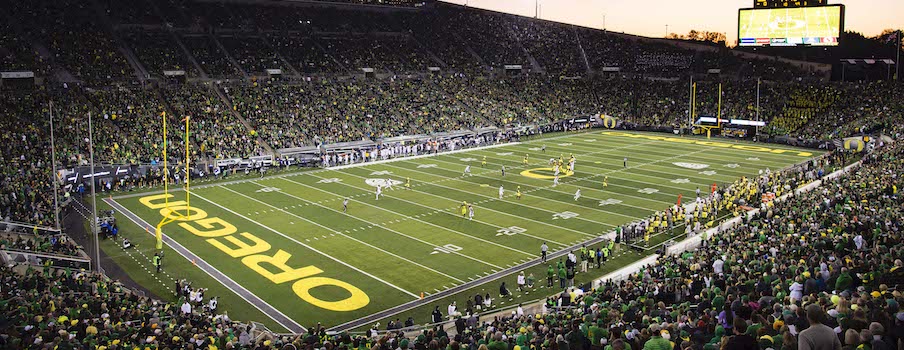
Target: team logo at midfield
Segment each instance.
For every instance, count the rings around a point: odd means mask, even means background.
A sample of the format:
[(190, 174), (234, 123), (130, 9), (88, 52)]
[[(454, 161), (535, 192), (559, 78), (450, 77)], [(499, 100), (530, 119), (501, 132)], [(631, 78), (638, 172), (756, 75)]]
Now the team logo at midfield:
[(671, 164), (673, 164), (680, 167), (698, 170), (703, 169), (709, 167), (709, 165), (705, 164), (698, 163), (678, 162), (674, 162)]
[(417, 168), (436, 168), (437, 166), (437, 164), (420, 164), (422, 165), (418, 165)]
[(750, 157), (745, 160), (752, 161), (757, 161), (761, 160), (757, 157)]
[(342, 181), (341, 179), (337, 178), (325, 178), (320, 180), (316, 183), (337, 183)]
[(669, 181), (672, 183), (681, 184), (686, 183), (690, 183), (690, 180), (685, 178), (680, 178), (682, 179), (676, 179)]
[(733, 168), (738, 168), (739, 166), (739, 164), (734, 164), (734, 163), (732, 164), (728, 164), (724, 165), (725, 167), (735, 169)]
[(584, 142), (594, 142), (597, 140), (593, 139), (585, 139)]
[(560, 143), (557, 145), (565, 147), (574, 145), (571, 143)]
[(496, 153), (496, 155), (501, 156), (509, 156), (513, 154), (513, 152), (502, 152), (500, 153)]
[(382, 187), (386, 187), (390, 185), (398, 185), (402, 184), (402, 181), (391, 179), (378, 179), (370, 178), (372, 179), (367, 179), (366, 178), (365, 183), (373, 187), (381, 186)]
[(647, 194), (651, 194), (659, 192), (659, 190), (654, 188), (645, 188), (637, 191), (637, 192)]
[(533, 147), (528, 149), (531, 151), (541, 151), (541, 148), (537, 147)]
[(716, 173), (718, 172), (711, 170), (707, 170), (709, 171), (703, 171), (698, 173), (700, 174), (710, 176), (718, 174)]
[(388, 175), (392, 174), (392, 172), (387, 170), (382, 170), (384, 171), (375, 171), (370, 174), (371, 175)]
[(477, 161), (476, 160), (478, 159), (467, 157), (469, 158), (460, 158), (460, 161), (467, 162)]

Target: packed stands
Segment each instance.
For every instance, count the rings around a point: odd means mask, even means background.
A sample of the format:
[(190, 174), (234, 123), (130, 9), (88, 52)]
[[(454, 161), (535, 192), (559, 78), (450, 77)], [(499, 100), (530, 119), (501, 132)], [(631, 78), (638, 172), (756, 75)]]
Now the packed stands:
[(202, 34), (185, 34), (181, 39), (202, 68), (208, 75), (213, 76), (227, 78), (240, 78), (243, 74), (229, 59), (227, 54), (222, 51), (213, 40), (214, 39)]
[(181, 49), (175, 42), (172, 34), (164, 32), (157, 32), (138, 30), (132, 30), (127, 32), (122, 33), (123, 40), (133, 48), (133, 51), (150, 76), (159, 78), (164, 76), (164, 71), (169, 70), (184, 70), (188, 76), (196, 77), (200, 75), (195, 67)]
[[(580, 116), (610, 115), (639, 126), (687, 127), (690, 77), (697, 81), (697, 115), (766, 120), (768, 135), (830, 140), (880, 130), (900, 141), (904, 96), (902, 86), (876, 82), (841, 83), (813, 81), (815, 73), (775, 60), (742, 58), (727, 49), (699, 50), (672, 43), (443, 4), (421, 8), (415, 0), (338, 0), (347, 4), (400, 5), (405, 9), (295, 4), (172, 1), (59, 1), (8, 2), (10, 20), (0, 22), (0, 70), (31, 70), (46, 80), (34, 88), (0, 90), (0, 210), (3, 220), (50, 226), (54, 220), (48, 117), (52, 100), (57, 160), (62, 167), (88, 164), (87, 115), (92, 113), (94, 153), (99, 164), (143, 164), (160, 162), (162, 147), (161, 113), (165, 111), (170, 127), (167, 152), (175, 164), (184, 160), (184, 117), (194, 123), (189, 138), (195, 162), (263, 155), (278, 149), (464, 129), (541, 125)], [(249, 347), (267, 349), (293, 344), (296, 348), (459, 349), (497, 350), (531, 346), (536, 349), (640, 349), (650, 347), (692, 349), (731, 347), (738, 341), (756, 341), (761, 348), (795, 349), (806, 335), (801, 332), (821, 321), (850, 349), (868, 343), (874, 350), (893, 348), (904, 338), (904, 316), (901, 312), (902, 251), (900, 176), (904, 146), (882, 143), (854, 172), (825, 182), (820, 188), (765, 207), (741, 226), (707, 237), (704, 247), (676, 256), (661, 256), (657, 263), (622, 281), (610, 281), (579, 296), (570, 291), (549, 299), (540, 315), (516, 315), (481, 324), (474, 315), (455, 323), (465, 325), (453, 335), (439, 328), (414, 337), (329, 335), (314, 327), (305, 336), (252, 338), (248, 326), (232, 322), (195, 291), (182, 293), (174, 303), (150, 299), (94, 273), (46, 268), (41, 274), (22, 266), (0, 267), (0, 348), (118, 348)], [(785, 193), (853, 161), (853, 156), (838, 151), (800, 171), (741, 180), (735, 186), (748, 190), (745, 202), (755, 201), (762, 192)], [(72, 255), (80, 249), (63, 236), (0, 236), (0, 247)], [(190, 82), (173, 82), (160, 79), (164, 70), (186, 70)], [(718, 205), (733, 208), (743, 192), (724, 191)], [(283, 68), (285, 79), (260, 79), (268, 68)], [(522, 65), (524, 72), (506, 73), (504, 65)], [(365, 78), (361, 68), (374, 68), (379, 76)], [(759, 112), (756, 108), (757, 78), (761, 80)], [(141, 77), (132, 59), (149, 74)], [(718, 83), (722, 83), (721, 110), (718, 103)]]

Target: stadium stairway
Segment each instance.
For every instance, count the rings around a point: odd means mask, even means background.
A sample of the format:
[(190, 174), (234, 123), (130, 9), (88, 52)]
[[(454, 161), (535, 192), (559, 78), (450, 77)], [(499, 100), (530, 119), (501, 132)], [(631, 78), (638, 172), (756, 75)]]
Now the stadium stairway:
[(168, 31), (172, 38), (177, 44), (182, 51), (184, 55), (188, 58), (197, 71), (200, 72), (201, 77), (205, 79), (209, 78), (207, 73), (198, 62), (196, 58), (192, 55), (190, 51), (185, 45), (182, 41), (179, 35), (172, 31)]
[(424, 52), (440, 66), (444, 70), (448, 70), (448, 65), (435, 54), (431, 51), (424, 45), (413, 35), (408, 34), (409, 40), (414, 43), (416, 47)]
[(506, 33), (509, 35), (510, 39), (514, 40), (519, 49), (521, 50), (530, 63), (533, 72), (544, 74), (546, 73), (545, 67), (541, 66), (539, 63), (522, 44), (520, 40), (510, 24), (506, 26)]
[[(226, 95), (218, 86), (211, 84), (208, 88), (212, 89), (226, 106), (230, 113), (232, 113), (242, 124), (249, 133), (253, 130), (255, 130), (251, 125), (239, 112), (235, 110), (234, 106), (230, 99)], [(268, 154), (276, 156), (276, 152), (259, 134), (252, 136), (256, 139), (257, 143), (263, 146)]]
[(302, 76), (299, 72), (281, 53), (272, 43), (269, 39), (262, 31), (258, 30), (258, 34), (260, 35), (260, 39), (277, 57), (282, 63), (292, 74), (295, 78), (299, 78)]
[(322, 46), (317, 38), (318, 37), (313, 37), (312, 43), (316, 46), (318, 50), (319, 50), (329, 57), (340, 69), (340, 70), (344, 72), (348, 72), (348, 67), (347, 67), (338, 60)]
[(0, 11), (0, 20), (3, 20), (10, 24), (9, 28), (11, 28), (16, 36), (23, 38), (30, 42), (32, 51), (51, 67), (55, 67), (49, 72), (53, 77), (53, 81), (64, 82), (74, 82), (78, 81), (73, 75), (60, 64), (56, 63), (53, 55), (48, 47), (33, 38), (21, 27), (21, 23), (8, 12), (4, 12)]
[(98, 2), (92, 0), (91, 7), (95, 12), (99, 27), (104, 29), (113, 40), (118, 51), (122, 54), (126, 61), (132, 69), (132, 73), (139, 81), (144, 82), (149, 78), (148, 72), (134, 54), (134, 53), (123, 40), (122, 40), (114, 29), (112, 22), (106, 12)]
[(224, 54), (227, 59), (242, 75), (245, 79), (249, 79), (249, 75), (243, 68), (229, 52), (222, 43), (218, 40), (217, 36), (211, 33), (207, 33), (207, 35), (215, 44), (220, 51)]
[(576, 38), (577, 43), (581, 58), (581, 62), (584, 64), (585, 71), (589, 77), (592, 73), (592, 69), (591, 69), (587, 55), (581, 43), (580, 36), (575, 28), (573, 31)]
[(452, 34), (458, 42), (462, 43), (464, 47), (463, 48), (479, 63), (481, 67), (483, 67), (484, 71), (489, 71), (489, 67), (479, 54), (476, 53), (470, 46), (466, 44), (467, 42), (460, 37), (457, 32)]

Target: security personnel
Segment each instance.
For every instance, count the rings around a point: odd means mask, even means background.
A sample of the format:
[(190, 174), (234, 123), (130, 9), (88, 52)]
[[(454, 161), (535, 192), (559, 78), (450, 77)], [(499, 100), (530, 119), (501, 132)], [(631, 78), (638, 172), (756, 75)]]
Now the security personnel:
[(159, 253), (155, 253), (152, 259), (153, 264), (156, 268), (156, 272), (159, 273), (161, 272), (162, 264), (162, 258)]

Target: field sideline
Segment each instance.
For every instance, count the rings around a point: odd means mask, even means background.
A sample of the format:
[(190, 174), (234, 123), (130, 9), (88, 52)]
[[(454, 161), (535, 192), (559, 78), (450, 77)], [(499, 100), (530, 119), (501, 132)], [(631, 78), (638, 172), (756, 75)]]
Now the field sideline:
[[(166, 252), (171, 260), (189, 254), (198, 266), (215, 270), (219, 275), (210, 275), (237, 293), (283, 328), (296, 331), (302, 322), (319, 321), (328, 326), (359, 326), (350, 322), (366, 316), (379, 320), (393, 315), (383, 310), (405, 311), (422, 305), (421, 294), (429, 300), (465, 300), (460, 291), (498, 290), (498, 282), (486, 283), (501, 277), (514, 289), (513, 272), (528, 268), (540, 285), (545, 285), (545, 266), (537, 266), (540, 245), (545, 241), (553, 252), (596, 239), (621, 225), (650, 215), (674, 203), (679, 193), (691, 201), (697, 188), (706, 193), (711, 183), (725, 184), (767, 168), (780, 169), (816, 156), (821, 152), (763, 144), (711, 142), (701, 139), (656, 140), (668, 135), (594, 131), (480, 149), (336, 169), (328, 169), (192, 187), (190, 219), (164, 226), (168, 250), (181, 247), (182, 251)], [(158, 222), (167, 212), (158, 193), (122, 195), (105, 200), (141, 225)], [(561, 177), (561, 184), (552, 188), (547, 160), (573, 154), (577, 158), (575, 175)], [(467, 220), (459, 211), (462, 200), (475, 206), (474, 220)], [(389, 180), (395, 184), (377, 201), (374, 184)], [(624, 252), (619, 256), (622, 262), (635, 261), (639, 254)], [(470, 163), (472, 176), (463, 176), (463, 169)], [(342, 201), (349, 198), (348, 213), (343, 213)], [(530, 166), (522, 166), (524, 154), (529, 154)], [(519, 200), (514, 195), (519, 185), (524, 196)], [(508, 303), (529, 297), (519, 294)], [(499, 187), (506, 189), (503, 198), (499, 200)], [(579, 188), (583, 195), (575, 201), (574, 194)], [(553, 294), (556, 288), (533, 295)], [(178, 192), (171, 202), (185, 198)], [(655, 237), (654, 244), (671, 237)], [(628, 157), (628, 167), (623, 167), (623, 157)], [(410, 189), (403, 186), (410, 179)]]

